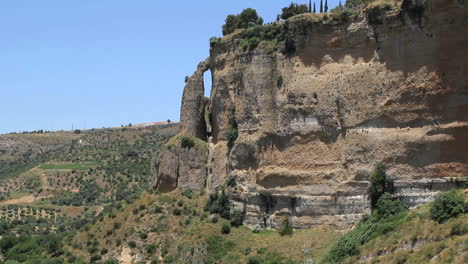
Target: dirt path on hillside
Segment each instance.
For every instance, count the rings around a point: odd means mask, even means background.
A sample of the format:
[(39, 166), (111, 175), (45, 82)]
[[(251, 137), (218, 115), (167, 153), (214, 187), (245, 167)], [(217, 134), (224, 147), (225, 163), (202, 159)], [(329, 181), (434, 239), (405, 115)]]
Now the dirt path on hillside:
[(20, 204), (31, 204), (37, 201), (41, 200), (41, 198), (49, 198), (53, 196), (53, 195), (42, 196), (38, 196), (36, 197), (33, 195), (26, 195), (21, 197), (7, 200), (3, 201), (0, 202), (0, 205)]
[(119, 263), (126, 264), (131, 264), (132, 262), (131, 249), (127, 247), (123, 247), (122, 251), (118, 259), (119, 261)]

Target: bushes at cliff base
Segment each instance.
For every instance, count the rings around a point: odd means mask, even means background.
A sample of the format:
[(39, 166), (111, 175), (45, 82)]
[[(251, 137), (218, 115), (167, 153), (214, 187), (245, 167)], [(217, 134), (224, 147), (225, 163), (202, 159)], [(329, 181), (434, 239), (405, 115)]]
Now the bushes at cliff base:
[(407, 211), (407, 208), (402, 205), (400, 201), (392, 198), (390, 194), (383, 193), (376, 204), (377, 207), (371, 216), (364, 216), (362, 220), (358, 223), (357, 227), (350, 231), (339, 239), (336, 243), (332, 245), (328, 252), (321, 261), (321, 263), (343, 263), (345, 258), (359, 254), (359, 246), (360, 246), (375, 238), (391, 231), (404, 222)]
[(465, 203), (463, 194), (458, 190), (451, 190), (453, 191), (446, 192), (439, 195), (436, 198), (431, 204), (430, 209), (431, 219), (440, 223), (444, 222), (451, 218), (457, 217), (457, 216), (466, 212), (467, 207), (467, 203)]

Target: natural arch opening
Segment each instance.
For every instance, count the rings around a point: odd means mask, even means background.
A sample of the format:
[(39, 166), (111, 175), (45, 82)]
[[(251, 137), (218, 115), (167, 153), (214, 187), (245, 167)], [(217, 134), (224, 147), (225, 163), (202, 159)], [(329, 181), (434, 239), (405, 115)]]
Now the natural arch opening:
[(208, 70), (203, 73), (204, 85), (205, 106), (204, 113), (204, 118), (206, 126), (206, 133), (208, 137), (211, 137), (212, 128), (211, 123), (211, 101), (208, 99), (211, 97), (212, 83), (212, 75), (211, 70), (208, 69)]
[(204, 83), (204, 96), (206, 97), (210, 97), (211, 93), (212, 83), (212, 77), (211, 70), (208, 69), (208, 70), (203, 73)]

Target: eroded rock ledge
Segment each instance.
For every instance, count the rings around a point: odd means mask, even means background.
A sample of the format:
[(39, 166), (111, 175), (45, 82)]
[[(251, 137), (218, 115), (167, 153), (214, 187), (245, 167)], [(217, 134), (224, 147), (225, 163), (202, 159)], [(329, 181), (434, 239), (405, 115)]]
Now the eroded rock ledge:
[[(231, 199), (235, 209), (245, 213), (245, 223), (276, 226), (281, 215), (289, 215), (297, 227), (325, 224), (347, 227), (359, 220), (362, 215), (370, 212), (370, 203), (368, 195), (369, 175), (376, 161), (385, 164), (389, 178), (395, 185), (394, 195), (411, 207), (430, 201), (437, 192), (455, 187), (458, 182), (465, 181), (468, 175), (468, 67), (466, 62), (468, 35), (460, 31), (468, 22), (468, 12), (462, 1), (441, 0), (437, 1), (405, 1), (401, 10), (377, 10), (349, 22), (317, 22), (310, 13), (294, 17), (286, 21), (287, 38), (285, 42), (293, 52), (273, 51), (261, 45), (253, 50), (245, 51), (240, 48), (239, 34), (229, 35), (211, 47), (209, 58), (200, 65), (185, 87), (181, 112), (182, 131), (195, 137), (206, 140), (206, 115), (212, 128), (207, 151), (166, 150), (155, 159), (155, 186), (162, 191), (170, 191), (177, 187), (198, 190), (205, 187), (211, 192), (225, 188)], [(203, 73), (211, 69), (213, 84), (208, 112), (205, 116)], [(227, 146), (226, 131), (232, 127), (232, 119), (236, 122), (240, 136), (231, 148)], [(182, 164), (192, 164), (195, 170), (180, 169)]]

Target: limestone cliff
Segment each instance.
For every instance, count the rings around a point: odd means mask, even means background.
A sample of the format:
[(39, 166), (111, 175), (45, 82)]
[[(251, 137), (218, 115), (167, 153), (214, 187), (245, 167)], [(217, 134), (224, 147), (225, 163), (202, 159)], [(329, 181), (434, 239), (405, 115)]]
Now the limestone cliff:
[[(394, 195), (411, 207), (431, 200), (438, 191), (453, 188), (458, 181), (466, 181), (468, 174), (468, 36), (464, 29), (468, 23), (468, 13), (463, 0), (435, 0), (431, 1), (404, 1), (402, 8), (388, 9), (376, 7), (349, 21), (335, 21), (309, 13), (294, 17), (283, 23), (285, 38), (277, 49), (261, 43), (253, 49), (242, 49), (242, 32), (234, 33), (213, 44), (207, 61), (203, 62), (187, 83), (182, 101), (181, 124), (184, 132), (202, 139), (206, 137), (203, 72), (210, 69), (213, 82), (208, 116), (211, 128), (209, 151), (206, 156), (206, 188), (211, 192), (225, 187), (236, 209), (245, 212), (245, 224), (277, 225), (278, 216), (290, 215), (297, 228), (320, 224), (327, 224), (345, 227), (355, 223), (364, 214), (370, 212), (369, 187), (369, 173), (377, 161), (386, 165), (389, 179), (394, 183)], [(177, 185), (198, 190), (200, 185), (191, 185), (194, 175), (185, 175), (186, 181), (180, 179), (167, 190), (173, 190)], [(233, 127), (234, 120), (239, 132), (238, 138), (230, 148), (227, 143), (226, 132)], [(178, 157), (188, 161), (190, 154)], [(161, 164), (167, 158), (162, 158), (155, 164)], [(164, 166), (173, 168), (170, 160)]]

